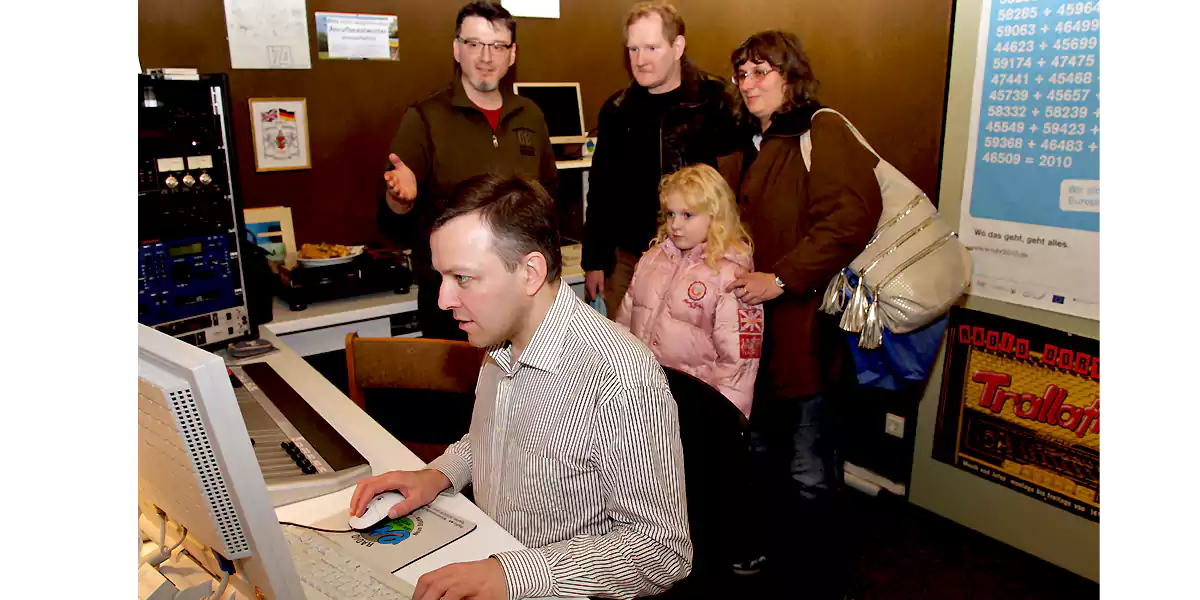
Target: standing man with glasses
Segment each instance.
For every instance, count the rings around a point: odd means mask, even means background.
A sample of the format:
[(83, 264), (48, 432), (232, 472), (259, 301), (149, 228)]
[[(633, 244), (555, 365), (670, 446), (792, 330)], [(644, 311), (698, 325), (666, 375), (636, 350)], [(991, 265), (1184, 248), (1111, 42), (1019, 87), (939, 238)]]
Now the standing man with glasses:
[(717, 158), (738, 148), (729, 87), (723, 79), (701, 72), (686, 55), (685, 23), (675, 8), (665, 2), (653, 1), (634, 4), (625, 21), (625, 39), (633, 83), (609, 98), (601, 109), (596, 149), (591, 168), (582, 261), (586, 276), (585, 291), (588, 299), (602, 296), (610, 318), (614, 318), (631, 280), (634, 267), (656, 233), (659, 208), (658, 187), (661, 177), (693, 164), (704, 163), (716, 167)]
[(456, 74), (448, 87), (408, 108), (393, 139), (378, 194), (378, 227), (394, 243), (411, 248), (418, 290), (418, 319), (424, 336), (446, 339), (467, 339), (449, 312), (437, 308), (439, 277), (432, 268), (428, 228), (439, 213), (439, 204), (460, 182), (479, 174), (519, 175), (539, 181), (552, 195), (556, 192), (558, 177), (544, 116), (534, 102), (516, 95), (501, 82), (517, 58), (516, 23), (510, 13), (498, 4), (478, 1), (465, 5), (457, 14), (453, 52)]

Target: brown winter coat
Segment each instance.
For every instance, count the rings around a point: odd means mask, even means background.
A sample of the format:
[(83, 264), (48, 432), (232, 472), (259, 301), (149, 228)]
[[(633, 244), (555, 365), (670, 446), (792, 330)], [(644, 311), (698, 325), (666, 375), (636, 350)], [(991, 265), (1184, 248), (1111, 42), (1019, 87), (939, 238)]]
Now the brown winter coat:
[[(862, 251), (874, 231), (882, 209), (880, 190), (873, 171), (878, 159), (858, 142), (837, 115), (826, 113), (811, 118), (818, 106), (807, 105), (776, 116), (762, 139), (759, 152), (752, 145), (720, 160), (721, 171), (735, 192), (746, 225), (755, 244), (754, 263), (759, 271), (777, 275), (785, 283), (784, 294), (764, 304), (766, 331), (756, 391), (756, 403), (762, 396), (784, 398), (807, 396), (824, 391), (823, 362), (838, 342), (835, 334), (822, 334), (816, 318), (821, 297), (830, 279)], [(812, 173), (804, 165), (798, 139), (812, 126)]]

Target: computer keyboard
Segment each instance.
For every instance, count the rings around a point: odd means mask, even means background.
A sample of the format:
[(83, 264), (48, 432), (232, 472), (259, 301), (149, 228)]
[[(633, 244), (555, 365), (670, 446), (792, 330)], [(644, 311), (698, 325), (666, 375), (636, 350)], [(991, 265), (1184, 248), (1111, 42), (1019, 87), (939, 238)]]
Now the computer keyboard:
[(411, 600), (414, 589), (411, 585), (389, 573), (366, 565), (349, 555), (334, 542), (317, 532), (291, 526), (282, 526), (283, 532), (303, 584), (333, 600), (357, 600), (365, 598), (384, 600)]

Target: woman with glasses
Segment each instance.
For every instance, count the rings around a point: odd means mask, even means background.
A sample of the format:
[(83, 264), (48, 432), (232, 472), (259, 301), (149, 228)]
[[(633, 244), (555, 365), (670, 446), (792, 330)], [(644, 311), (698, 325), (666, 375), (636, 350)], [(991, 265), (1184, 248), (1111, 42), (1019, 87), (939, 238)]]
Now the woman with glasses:
[[(813, 115), (821, 106), (816, 96), (818, 84), (797, 35), (772, 29), (749, 36), (730, 56), (734, 82), (739, 92), (735, 102), (745, 144), (738, 152), (721, 159), (721, 171), (737, 195), (743, 219), (755, 243), (754, 260), (757, 270), (730, 283), (730, 288), (741, 301), (764, 306), (766, 327), (751, 424), (751, 442), (765, 495), (775, 513), (773, 532), (787, 539), (773, 547), (795, 549), (800, 555), (786, 558), (790, 568), (809, 573), (798, 578), (815, 598), (829, 582), (829, 546), (833, 541), (830, 496), (835, 465), (831, 445), (828, 410), (838, 360), (846, 344), (833, 323), (817, 312), (827, 282), (865, 248), (882, 210), (880, 190), (873, 172), (878, 159), (861, 145), (836, 114)], [(765, 559), (760, 555), (733, 566), (738, 573), (755, 573)], [(811, 171), (801, 155), (801, 137), (811, 131)]]

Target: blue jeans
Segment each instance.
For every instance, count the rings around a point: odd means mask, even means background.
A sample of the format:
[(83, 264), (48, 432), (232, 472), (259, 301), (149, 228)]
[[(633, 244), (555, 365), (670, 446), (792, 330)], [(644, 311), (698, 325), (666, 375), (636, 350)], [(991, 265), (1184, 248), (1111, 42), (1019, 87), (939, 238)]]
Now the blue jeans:
[(754, 467), (761, 521), (753, 535), (765, 554), (774, 556), (777, 563), (804, 567), (804, 589), (813, 591), (821, 578), (823, 554), (831, 546), (835, 517), (833, 509), (834, 466), (828, 402), (824, 394), (796, 398), (767, 397), (761, 402), (756, 401), (751, 421), (751, 453)]
[(796, 398), (756, 397), (751, 422), (751, 451), (755, 466), (759, 512), (753, 535), (762, 551), (754, 554), (765, 554), (794, 581), (800, 596), (813, 599), (843, 598), (839, 591), (847, 577), (848, 560), (839, 529), (842, 522), (834, 496), (840, 475), (836, 470), (834, 419), (829, 397), (825, 393)]
[(829, 494), (834, 468), (827, 402), (823, 393), (799, 398), (769, 398), (755, 405), (751, 425), (751, 450), (760, 474), (760, 480), (774, 494), (782, 492), (786, 500), (798, 500), (807, 504), (821, 501)]

